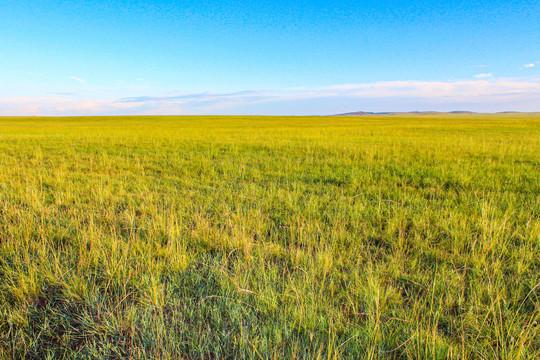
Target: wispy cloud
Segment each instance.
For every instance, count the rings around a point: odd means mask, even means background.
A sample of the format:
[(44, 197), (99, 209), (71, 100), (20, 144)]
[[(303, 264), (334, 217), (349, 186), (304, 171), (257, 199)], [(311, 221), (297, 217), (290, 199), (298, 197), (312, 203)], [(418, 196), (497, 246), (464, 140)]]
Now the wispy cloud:
[[(206, 92), (202, 93), (183, 94), (175, 96), (157, 97), (147, 96), (124, 98), (117, 101), (124, 103), (157, 102), (164, 102), (189, 103), (201, 101), (229, 102), (244, 101), (253, 102), (328, 97), (351, 97), (366, 98), (419, 97), (432, 99), (437, 98), (447, 98), (462, 99), (470, 97), (488, 96), (500, 96), (504, 94), (525, 94), (529, 92), (540, 93), (540, 82), (532, 82), (505, 80), (475, 80), (473, 81), (439, 82), (407, 81), (394, 81), (358, 84), (343, 84), (317, 88), (292, 88), (281, 90), (251, 90), (223, 93)], [(493, 76), (490, 74), (479, 74), (481, 78)]]
[(74, 76), (70, 76), (69, 78), (82, 84), (86, 83), (86, 80), (82, 78)]
[(119, 102), (126, 103), (155, 102), (187, 102), (212, 101), (210, 100), (219, 101), (225, 99), (230, 100), (247, 99), (245, 98), (254, 99), (264, 99), (267, 95), (271, 95), (272, 92), (267, 90), (246, 90), (242, 91), (223, 93), (210, 92), (192, 93), (182, 94), (171, 96), (144, 96), (123, 98), (119, 100)]
[(28, 116), (81, 115), (113, 114), (122, 113), (135, 106), (108, 100), (92, 99), (76, 99), (61, 97), (48, 97), (44, 98), (24, 97), (13, 97), (9, 98), (0, 98), (0, 115), (7, 116)]
[(491, 73), (481, 73), (479, 74), (475, 74), (474, 77), (480, 79), (485, 78), (489, 78), (493, 77), (493, 74)]
[(65, 96), (72, 96), (77, 94), (74, 92), (49, 92), (48, 94), (52, 95)]
[(536, 65), (533, 63), (528, 63), (530, 64), (526, 64), (522, 67), (527, 68), (532, 68)]
[(93, 99), (82, 100), (64, 97), (38, 98), (0, 98), (0, 115), (92, 115), (115, 114), (295, 114), (328, 114), (359, 110), (374, 111), (447, 110), (497, 111), (513, 110), (522, 111), (539, 111), (540, 80), (526, 80), (497, 79), (487, 78), (468, 81), (395, 81), (353, 84), (343, 84), (314, 88), (301, 87), (270, 90), (246, 90), (230, 92), (185, 92), (164, 96), (148, 95), (107, 100)]
[(22, 72), (23, 75), (34, 77), (45, 77), (45, 74), (41, 73), (33, 72)]

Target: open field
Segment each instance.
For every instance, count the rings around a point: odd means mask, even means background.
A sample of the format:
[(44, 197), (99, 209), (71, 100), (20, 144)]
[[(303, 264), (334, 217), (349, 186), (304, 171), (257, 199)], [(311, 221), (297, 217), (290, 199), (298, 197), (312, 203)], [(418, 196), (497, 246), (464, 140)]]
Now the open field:
[(129, 117), (100, 118), (0, 118), (0, 358), (61, 358), (208, 359), (231, 358), (276, 359), (388, 359), (449, 358), (532, 359), (540, 357), (540, 116), (509, 114), (501, 115), (467, 115), (347, 117)]

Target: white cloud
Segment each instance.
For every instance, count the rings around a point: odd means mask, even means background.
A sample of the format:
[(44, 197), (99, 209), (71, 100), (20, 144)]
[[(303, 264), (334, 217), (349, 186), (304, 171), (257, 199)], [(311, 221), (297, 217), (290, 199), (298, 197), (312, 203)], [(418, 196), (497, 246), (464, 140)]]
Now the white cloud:
[[(332, 105), (339, 102), (356, 103), (360, 104), (364, 103), (375, 104), (380, 111), (398, 111), (393, 107), (398, 103), (417, 107), (409, 110), (420, 110), (434, 108), (453, 110), (461, 110), (465, 107), (473, 111), (504, 111), (508, 110), (529, 111), (539, 111), (537, 100), (540, 96), (540, 82), (509, 80), (474, 80), (470, 81), (443, 82), (413, 81), (394, 81), (358, 84), (345, 84), (316, 88), (305, 88), (274, 90), (258, 90), (227, 93), (187, 93), (176, 96), (158, 97), (149, 96), (120, 99), (119, 102), (136, 103), (157, 109), (163, 109), (162, 104), (175, 105), (184, 109), (186, 113), (202, 114), (211, 113), (222, 113), (223, 109), (230, 113), (234, 113), (234, 109), (250, 108), (251, 113), (258, 114), (257, 109), (268, 108), (273, 104), (272, 114), (289, 113), (284, 110), (280, 112), (281, 104), (292, 104), (290, 108), (295, 109), (294, 104), (307, 104), (318, 106), (322, 104), (329, 104), (323, 113), (340, 112), (331, 109)], [(299, 109), (292, 112), (299, 114), (313, 114), (318, 113), (305, 105), (298, 105)]]
[(540, 80), (489, 79), (466, 81), (394, 81), (353, 84), (344, 84), (313, 88), (302, 87), (270, 90), (247, 90), (223, 93), (212, 92), (192, 93), (187, 92), (164, 96), (149, 95), (116, 99), (76, 99), (63, 96), (42, 98), (36, 97), (22, 97), (0, 98), (0, 115), (95, 115), (118, 114), (295, 114), (328, 114), (360, 110), (370, 111), (455, 110), (485, 111), (490, 112), (511, 110), (520, 111), (539, 111)]
[(493, 77), (493, 74), (491, 73), (480, 73), (482, 74), (478, 74), (474, 75), (474, 77), (480, 79), (484, 78), (488, 78)]
[(534, 63), (531, 63), (524, 65), (524, 68), (532, 68), (536, 65)]
[(24, 72), (21, 74), (33, 77), (45, 77), (45, 74), (41, 73), (33, 72)]
[(85, 79), (74, 76), (70, 76), (69, 78), (82, 84), (86, 83), (86, 80)]
[(45, 98), (23, 97), (13, 97), (9, 98), (0, 98), (0, 115), (9, 116), (37, 116), (41, 115), (45, 116), (64, 115), (82, 115), (113, 114), (118, 112), (126, 111), (136, 106), (132, 104), (121, 103), (108, 100), (92, 99), (73, 99), (62, 97), (49, 97)]

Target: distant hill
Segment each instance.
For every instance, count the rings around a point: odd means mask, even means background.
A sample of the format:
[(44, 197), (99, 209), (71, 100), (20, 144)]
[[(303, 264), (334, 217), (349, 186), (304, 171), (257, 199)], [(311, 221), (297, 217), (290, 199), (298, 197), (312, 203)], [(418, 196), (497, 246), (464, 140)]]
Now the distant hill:
[(370, 115), (374, 115), (377, 113), (371, 112), (357, 111), (359, 112), (353, 112), (340, 114), (336, 114), (336, 116), (361, 116)]
[(371, 112), (360, 111), (356, 112), (353, 112), (333, 115), (336, 116), (360, 116), (383, 115), (408, 115), (406, 114), (415, 115), (426, 115), (447, 114), (476, 114), (475, 112), (467, 111), (455, 111), (447, 112), (427, 111), (423, 111), (401, 112)]
[[(428, 111), (422, 111), (400, 112), (375, 112), (360, 111), (356, 112), (352, 112), (332, 115), (333, 116), (366, 116), (389, 115), (434, 115), (441, 114), (439, 115), (448, 114), (490, 114), (488, 113), (480, 113), (469, 111), (452, 111), (448, 112)], [(503, 112), (490, 113), (493, 114), (512, 114), (535, 115), (539, 115), (540, 112), (530, 112), (508, 111), (501, 111)]]

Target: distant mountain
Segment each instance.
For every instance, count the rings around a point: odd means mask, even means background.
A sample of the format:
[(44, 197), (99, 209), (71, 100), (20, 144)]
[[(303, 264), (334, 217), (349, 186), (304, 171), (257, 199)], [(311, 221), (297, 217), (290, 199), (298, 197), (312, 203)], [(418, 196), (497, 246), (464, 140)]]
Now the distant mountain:
[(476, 114), (476, 112), (466, 111), (453, 111), (449, 112), (427, 111), (422, 111), (400, 112), (370, 112), (360, 111), (356, 112), (337, 114), (333, 116), (359, 116), (382, 115), (426, 115), (447, 114)]
[(374, 115), (377, 113), (369, 112), (360, 111), (356, 112), (353, 112), (341, 114), (337, 114), (334, 116), (361, 116), (370, 115)]
[(510, 114), (523, 115), (540, 115), (540, 112), (529, 112), (509, 111), (505, 111), (493, 113), (481, 113), (469, 111), (452, 111), (448, 112), (428, 111), (422, 111), (400, 112), (373, 112), (360, 111), (356, 112), (352, 112), (332, 115), (330, 116), (366, 116), (389, 115), (434, 115), (441, 114), (439, 115), (450, 114), (461, 114), (465, 115), (470, 114), (482, 114), (486, 115), (491, 114), (505, 114), (512, 115)]

